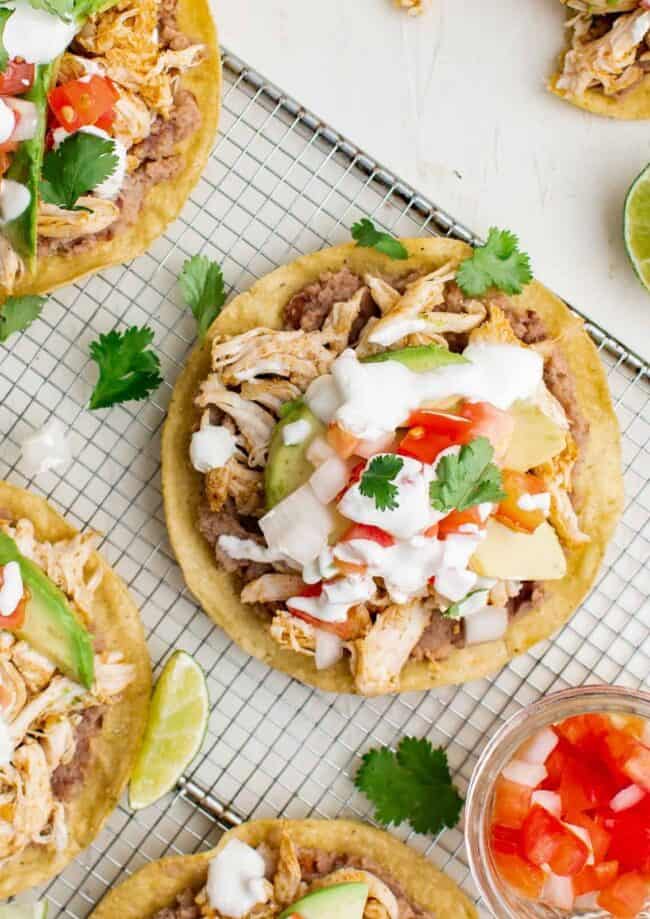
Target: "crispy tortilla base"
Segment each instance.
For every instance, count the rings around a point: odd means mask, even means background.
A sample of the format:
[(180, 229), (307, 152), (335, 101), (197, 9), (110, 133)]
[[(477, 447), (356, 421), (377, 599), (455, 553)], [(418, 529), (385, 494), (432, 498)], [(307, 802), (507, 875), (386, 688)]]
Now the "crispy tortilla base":
[(452, 880), (433, 866), (429, 861), (389, 834), (357, 822), (342, 820), (308, 820), (302, 821), (260, 820), (244, 824), (224, 835), (215, 850), (191, 856), (170, 857), (149, 864), (108, 894), (92, 914), (90, 919), (150, 919), (160, 909), (173, 905), (176, 895), (188, 888), (198, 889), (206, 883), (208, 861), (234, 837), (254, 847), (265, 842), (278, 847), (281, 831), (285, 828), (299, 847), (310, 848), (367, 858), (393, 878), (411, 902), (432, 913), (439, 919), (476, 919), (477, 913), (473, 905)]
[[(302, 258), (269, 274), (230, 303), (211, 327), (204, 344), (193, 351), (175, 387), (162, 439), (163, 490), (169, 535), (189, 588), (211, 618), (249, 653), (301, 681), (328, 691), (352, 693), (356, 691), (347, 658), (328, 670), (317, 671), (312, 658), (280, 648), (270, 636), (266, 618), (240, 601), (237, 580), (218, 568), (212, 551), (201, 535), (196, 522), (202, 491), (202, 477), (189, 462), (189, 442), (197, 414), (190, 408), (199, 384), (210, 372), (210, 342), (216, 334), (235, 335), (259, 325), (281, 328), (283, 307), (295, 293), (327, 271), (337, 271), (345, 265), (358, 274), (376, 271), (388, 279), (415, 270), (431, 271), (450, 261), (458, 264), (472, 252), (466, 244), (450, 239), (403, 239), (411, 257), (406, 261), (394, 261), (379, 253), (350, 244), (328, 249)], [(454, 651), (447, 660), (436, 663), (410, 660), (402, 671), (400, 691), (424, 690), (443, 685), (471, 681), (496, 672), (511, 659), (557, 631), (567, 621), (591, 587), (623, 505), (619, 428), (610, 398), (605, 372), (593, 343), (581, 323), (560, 300), (535, 281), (513, 302), (517, 308), (534, 310), (543, 318), (550, 338), (557, 339), (574, 377), (580, 409), (590, 424), (590, 436), (581, 457), (576, 482), (580, 526), (592, 539), (585, 547), (566, 550), (569, 571), (561, 581), (549, 582), (541, 607), (517, 617), (502, 640)]]
[[(64, 869), (67, 864), (96, 837), (105, 821), (116, 806), (129, 778), (147, 719), (151, 682), (150, 662), (139, 613), (123, 582), (96, 552), (92, 563), (103, 570), (102, 582), (95, 594), (93, 605), (93, 623), (107, 650), (120, 649), (126, 661), (136, 667), (136, 679), (126, 690), (119, 702), (107, 708), (101, 732), (92, 739), (92, 760), (81, 791), (66, 806), (70, 839), (66, 849), (58, 854), (44, 847), (29, 846), (18, 858), (6, 861), (0, 873), (0, 898), (4, 899), (30, 887), (41, 884)], [(78, 533), (44, 499), (0, 480), (0, 507), (16, 518), (28, 518), (33, 522), (38, 538), (50, 541), (69, 538)]]
[(129, 261), (146, 251), (153, 242), (179, 214), (204, 169), (214, 142), (219, 117), (222, 73), (216, 31), (208, 0), (178, 0), (177, 17), (178, 27), (190, 37), (206, 46), (206, 59), (183, 75), (181, 85), (195, 95), (202, 117), (202, 123), (193, 135), (177, 146), (177, 153), (184, 158), (184, 169), (171, 180), (157, 184), (148, 193), (135, 225), (114, 240), (100, 242), (87, 252), (72, 256), (60, 255), (39, 258), (34, 274), (25, 278), (12, 293), (16, 295), (46, 293), (108, 267)]

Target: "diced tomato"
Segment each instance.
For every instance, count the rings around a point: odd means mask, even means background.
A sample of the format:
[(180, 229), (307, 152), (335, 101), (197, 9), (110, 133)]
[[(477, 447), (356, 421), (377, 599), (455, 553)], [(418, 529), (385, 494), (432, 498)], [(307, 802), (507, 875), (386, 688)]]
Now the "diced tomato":
[(95, 125), (99, 119), (111, 112), (119, 95), (110, 79), (93, 74), (88, 79), (72, 80), (55, 87), (48, 95), (49, 105), (59, 124), (69, 132), (74, 132), (87, 125)]
[(555, 726), (555, 730), (570, 744), (582, 752), (599, 756), (602, 737), (611, 730), (611, 723), (605, 716), (595, 713), (588, 713), (567, 718), (559, 724)]
[(585, 843), (569, 830), (556, 818), (542, 807), (535, 805), (530, 811), (524, 822), (522, 829), (522, 843), (524, 854), (532, 864), (540, 866), (548, 864), (553, 873), (563, 876), (571, 876), (580, 872), (586, 865), (589, 855), (589, 850)]
[(11, 163), (12, 159), (7, 152), (0, 151), (0, 176), (3, 176), (7, 171)]
[(13, 59), (7, 65), (5, 69), (0, 75), (0, 95), (7, 96), (22, 96), (30, 90), (34, 82), (35, 70), (35, 65), (21, 60)]
[(497, 851), (493, 853), (494, 862), (500, 876), (513, 888), (523, 896), (533, 899), (539, 898), (542, 892), (544, 881), (544, 874), (541, 869), (531, 864), (519, 855), (502, 853)]
[(410, 428), (421, 426), (427, 429), (448, 437), (451, 443), (465, 443), (471, 427), (469, 419), (455, 414), (424, 409), (411, 412), (406, 427)]
[(458, 414), (472, 421), (471, 435), (473, 439), (482, 435), (490, 441), (498, 458), (504, 455), (511, 441), (515, 425), (514, 419), (508, 412), (500, 410), (490, 403), (484, 402), (473, 403), (467, 402), (460, 409)]
[(461, 532), (461, 527), (468, 524), (476, 525), (480, 528), (484, 527), (484, 522), (482, 521), (478, 505), (475, 505), (464, 511), (453, 511), (444, 518), (438, 522), (438, 538), (443, 539), (450, 535)]
[(618, 862), (614, 861), (608, 861), (597, 865), (585, 867), (573, 880), (574, 894), (578, 896), (595, 891), (599, 891), (612, 884), (618, 875), (619, 867)]
[(7, 154), (15, 152), (18, 148), (19, 144), (18, 142), (10, 140), (0, 144), (0, 154)]
[(563, 813), (571, 811), (586, 811), (606, 806), (616, 792), (616, 788), (606, 771), (599, 766), (595, 760), (589, 762), (569, 756), (565, 762), (561, 778), (559, 791), (561, 796)]
[(650, 880), (639, 873), (631, 872), (620, 876), (600, 893), (597, 901), (599, 906), (608, 911), (617, 919), (636, 919), (646, 903), (650, 894)]
[(389, 547), (395, 545), (395, 539), (391, 534), (384, 530), (373, 525), (359, 524), (355, 523), (345, 532), (341, 539), (342, 542), (348, 542), (352, 540), (363, 539), (370, 540), (384, 547)]
[(507, 497), (500, 502), (494, 514), (495, 518), (512, 529), (523, 532), (531, 533), (545, 521), (543, 510), (523, 510), (519, 505), (519, 499), (526, 494), (530, 495), (539, 494), (545, 491), (545, 486), (541, 479), (532, 474), (505, 469), (502, 473), (502, 487)]
[[(287, 601), (287, 608), (292, 615), (308, 623), (316, 628), (335, 634), (345, 640), (350, 639), (355, 631), (355, 624), (351, 616), (352, 610), (348, 614), (348, 620), (341, 622), (330, 622), (314, 617), (303, 611), (296, 608)], [(300, 595), (304, 597), (317, 597), (321, 595), (323, 590), (323, 581), (319, 583), (305, 586)]]
[(330, 445), (337, 453), (341, 458), (346, 459), (353, 455), (359, 442), (358, 438), (336, 423), (330, 423), (327, 433), (327, 439)]
[(417, 426), (410, 429), (402, 439), (397, 450), (398, 454), (411, 457), (425, 464), (432, 464), (442, 451), (454, 445), (453, 439), (432, 429), (421, 426)]
[(561, 738), (559, 743), (546, 760), (544, 764), (547, 770), (547, 777), (543, 782), (541, 787), (545, 790), (551, 790), (555, 791), (559, 790), (562, 774), (568, 757), (572, 755), (572, 750), (569, 744)]
[(600, 753), (612, 772), (622, 778), (629, 780), (650, 792), (650, 751), (631, 734), (611, 727), (608, 732), (601, 738)]
[(633, 756), (628, 759), (623, 770), (628, 777), (637, 785), (649, 792), (650, 792), (650, 749), (638, 743)]
[(491, 828), (491, 847), (493, 851), (508, 854), (521, 854), (521, 837), (520, 830), (510, 827), (498, 824), (493, 824)]
[(532, 793), (532, 789), (513, 782), (500, 776), (495, 785), (495, 793), (493, 813), (493, 819), (494, 823), (517, 829), (521, 828), (529, 811)]
[(635, 806), (624, 811), (614, 814), (610, 812), (610, 817), (606, 821), (606, 826), (611, 835), (611, 841), (607, 854), (609, 858), (618, 860), (623, 871), (639, 870), (650, 875), (650, 798), (646, 798)]
[(14, 612), (9, 616), (3, 617), (0, 623), (3, 629), (10, 630), (16, 630), (21, 628), (24, 623), (28, 598), (26, 594), (24, 594)]
[(434, 539), (438, 537), (439, 531), (439, 525), (436, 523), (426, 529), (423, 534), (425, 537)]
[(604, 861), (608, 853), (611, 841), (611, 834), (604, 828), (602, 820), (594, 819), (582, 812), (570, 811), (566, 814), (565, 819), (567, 823), (584, 828), (588, 831), (590, 838), (595, 861), (597, 863)]
[(116, 118), (116, 113), (113, 108), (102, 115), (95, 123), (95, 127), (110, 133)]

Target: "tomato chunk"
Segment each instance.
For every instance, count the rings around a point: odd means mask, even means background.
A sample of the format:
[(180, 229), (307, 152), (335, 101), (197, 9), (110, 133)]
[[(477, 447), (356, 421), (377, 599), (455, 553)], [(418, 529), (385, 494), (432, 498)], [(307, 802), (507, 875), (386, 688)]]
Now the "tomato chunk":
[(351, 525), (341, 538), (341, 542), (348, 542), (352, 540), (369, 540), (375, 542), (384, 547), (389, 547), (395, 545), (395, 539), (391, 534), (377, 526), (356, 523)]
[(540, 494), (545, 491), (545, 487), (541, 479), (532, 474), (519, 472), (505, 469), (502, 473), (502, 487), (507, 497), (500, 502), (495, 512), (496, 519), (512, 529), (522, 532), (531, 533), (544, 522), (545, 518), (543, 511), (538, 509), (524, 510), (519, 505), (519, 500), (525, 495), (531, 495)]
[(49, 105), (59, 124), (67, 131), (72, 133), (84, 126), (95, 125), (100, 118), (111, 112), (119, 95), (110, 79), (94, 74), (87, 79), (72, 80), (55, 87), (48, 95)]
[(611, 727), (608, 732), (601, 739), (601, 755), (612, 772), (625, 782), (629, 780), (650, 792), (650, 750), (631, 734)]
[(454, 444), (454, 440), (443, 434), (439, 434), (435, 430), (421, 426), (417, 426), (408, 430), (400, 442), (397, 451), (399, 455), (408, 456), (426, 464), (432, 464), (440, 453)]
[(327, 434), (327, 440), (330, 445), (337, 453), (341, 458), (346, 459), (353, 455), (359, 443), (359, 439), (342, 427), (336, 423), (329, 423)]
[(590, 853), (585, 843), (569, 830), (555, 817), (539, 805), (534, 805), (525, 820), (522, 829), (522, 843), (524, 853), (530, 862), (540, 867), (545, 864), (549, 865), (553, 873), (562, 876), (571, 876), (577, 874), (585, 867)]
[(606, 822), (607, 829), (611, 835), (611, 843), (608, 849), (608, 858), (617, 859), (620, 863), (622, 870), (627, 871), (639, 870), (650, 875), (650, 799), (646, 798), (635, 806), (617, 814), (612, 814)]
[(612, 884), (618, 875), (619, 867), (618, 862), (614, 861), (609, 861), (593, 866), (587, 866), (578, 874), (573, 879), (574, 894), (577, 896), (595, 891), (599, 891)]
[(8, 62), (6, 69), (0, 75), (0, 95), (11, 96), (19, 96), (27, 93), (34, 83), (35, 69), (35, 65), (24, 61), (19, 61), (15, 59)]
[(472, 439), (483, 435), (490, 441), (495, 451), (497, 458), (504, 455), (511, 441), (515, 425), (514, 418), (506, 411), (501, 410), (487, 402), (481, 402), (473, 403), (467, 402), (460, 408), (459, 413), (462, 417), (469, 419), (472, 423)]
[(562, 801), (563, 813), (570, 811), (585, 811), (606, 806), (615, 793), (616, 789), (606, 771), (598, 766), (594, 760), (590, 763), (569, 756), (565, 762), (561, 778), (559, 791)]
[(547, 777), (542, 784), (542, 789), (555, 791), (559, 790), (561, 779), (567, 759), (573, 754), (570, 745), (561, 737), (559, 743), (546, 760), (544, 764), (547, 770)]
[(508, 854), (521, 854), (521, 835), (519, 830), (514, 828), (498, 824), (494, 824), (491, 829), (491, 846), (493, 851)]
[(443, 540), (447, 536), (461, 532), (461, 527), (469, 524), (477, 526), (482, 529), (484, 527), (484, 523), (481, 517), (478, 505), (475, 505), (464, 511), (453, 511), (444, 518), (438, 522), (438, 537)]
[(618, 919), (635, 919), (643, 908), (650, 894), (650, 880), (635, 872), (621, 875), (601, 892), (598, 898), (598, 904)]
[(611, 723), (605, 716), (595, 713), (588, 713), (581, 715), (570, 717), (555, 726), (555, 730), (570, 744), (582, 752), (596, 755), (600, 754), (602, 738), (611, 730)]
[(566, 816), (566, 822), (572, 825), (582, 827), (588, 831), (590, 838), (595, 862), (598, 863), (604, 861), (608, 853), (612, 837), (610, 832), (603, 825), (603, 820), (594, 819), (584, 813), (573, 811), (569, 811)]
[(516, 829), (521, 828), (527, 815), (530, 805), (532, 794), (532, 789), (513, 782), (500, 776), (495, 785), (495, 795), (493, 813), (493, 819), (495, 823)]
[(497, 851), (492, 854), (498, 872), (507, 883), (523, 896), (536, 899), (541, 895), (544, 883), (544, 874), (541, 869), (531, 864), (519, 855), (502, 853)]

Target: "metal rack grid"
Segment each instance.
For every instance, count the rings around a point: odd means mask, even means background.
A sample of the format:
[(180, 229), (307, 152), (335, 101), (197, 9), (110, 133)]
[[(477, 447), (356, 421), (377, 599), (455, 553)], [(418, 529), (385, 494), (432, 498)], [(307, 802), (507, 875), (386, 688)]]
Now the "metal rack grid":
[[(650, 590), (649, 367), (594, 324), (587, 324), (605, 362), (623, 433), (627, 508), (595, 590), (558, 637), (510, 663), (497, 678), (434, 692), (368, 700), (324, 694), (293, 681), (243, 654), (201, 612), (185, 589), (166, 536), (160, 488), (159, 448), (161, 428), (174, 381), (195, 338), (194, 320), (180, 304), (176, 280), (184, 258), (199, 251), (219, 261), (233, 293), (296, 256), (349, 238), (349, 226), (365, 214), (399, 235), (448, 234), (472, 241), (474, 235), (226, 52), (221, 134), (204, 174), (180, 218), (143, 257), (54, 295), (38, 321), (3, 353), (0, 365), (0, 476), (45, 493), (75, 524), (104, 532), (103, 552), (124, 578), (141, 607), (154, 665), (160, 666), (174, 647), (193, 653), (206, 672), (213, 709), (204, 748), (173, 796), (134, 816), (123, 802), (89, 850), (43, 891), (57, 916), (84, 918), (109, 887), (146, 862), (168, 853), (191, 853), (214, 845), (222, 830), (243, 819), (264, 816), (351, 816), (369, 819), (369, 807), (351, 783), (363, 751), (376, 744), (394, 744), (406, 731), (446, 746), (455, 778), (464, 790), (484, 742), (509, 714), (548, 691), (587, 682), (614, 682), (640, 688), (650, 669), (650, 640), (646, 615)], [(87, 345), (100, 331), (146, 321), (154, 330), (166, 381), (152, 400), (92, 414), (85, 408), (94, 376)], [(28, 483), (17, 465), (21, 439), (53, 414), (70, 428), (74, 461), (60, 476), (51, 472)], [(436, 841), (401, 829), (396, 834), (426, 853), (474, 896), (460, 829), (446, 831)]]

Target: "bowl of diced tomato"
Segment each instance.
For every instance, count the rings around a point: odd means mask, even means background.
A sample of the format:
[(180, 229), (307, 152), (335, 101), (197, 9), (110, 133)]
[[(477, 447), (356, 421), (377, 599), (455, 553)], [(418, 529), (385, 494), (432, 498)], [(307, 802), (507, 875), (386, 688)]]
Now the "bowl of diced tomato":
[(609, 686), (587, 686), (552, 694), (513, 715), (490, 741), (476, 766), (468, 793), (466, 813), (466, 839), (472, 873), (486, 904), (499, 919), (545, 919), (549, 917), (589, 917), (593, 919), (637, 919), (650, 917), (650, 694)]

